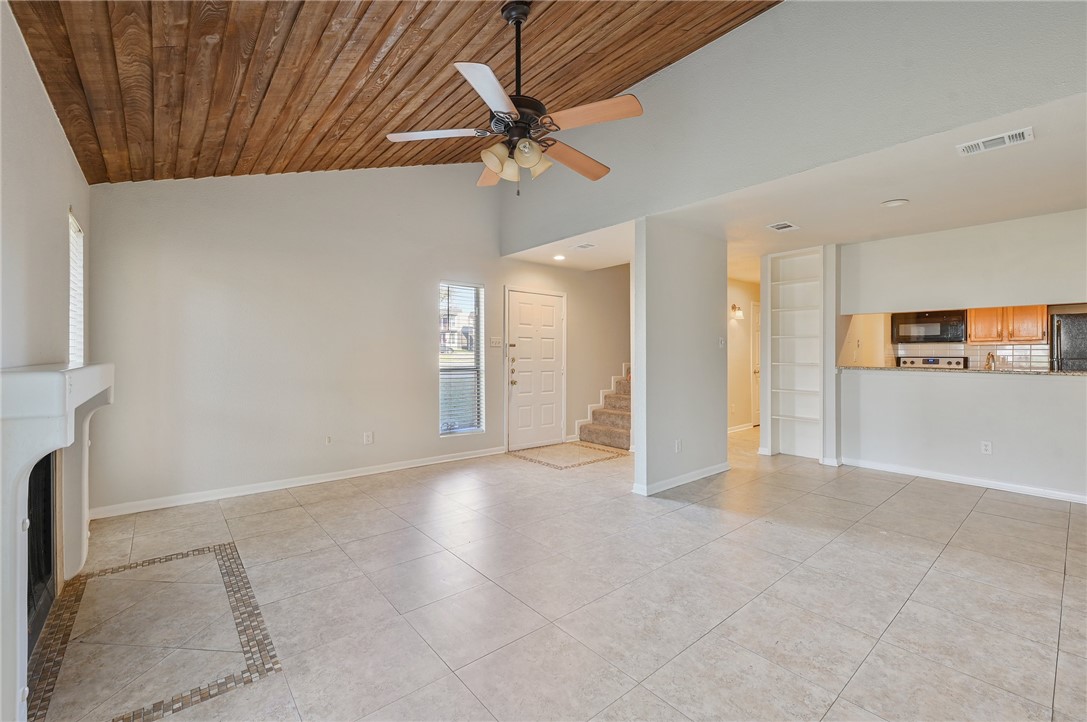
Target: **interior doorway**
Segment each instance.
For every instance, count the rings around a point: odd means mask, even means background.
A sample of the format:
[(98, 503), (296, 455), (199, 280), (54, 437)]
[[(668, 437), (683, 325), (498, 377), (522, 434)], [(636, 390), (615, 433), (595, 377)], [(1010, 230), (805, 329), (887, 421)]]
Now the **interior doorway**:
[(565, 370), (566, 298), (562, 292), (530, 291), (506, 287), (506, 299), (507, 433), (507, 447), (509, 451), (560, 443), (565, 440), (566, 378)]
[(739, 278), (729, 278), (727, 282), (728, 350), (728, 426), (730, 434), (760, 426), (760, 379), (761, 371), (760, 358), (761, 318), (759, 273)]

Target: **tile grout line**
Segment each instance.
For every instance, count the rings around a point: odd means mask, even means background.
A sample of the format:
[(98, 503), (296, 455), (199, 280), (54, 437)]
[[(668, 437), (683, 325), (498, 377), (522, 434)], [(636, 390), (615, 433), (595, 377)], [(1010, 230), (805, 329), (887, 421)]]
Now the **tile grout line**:
[[(913, 599), (913, 595), (917, 589), (924, 581), (924, 580), (933, 569), (936, 562), (944, 552), (950, 545), (950, 543), (954, 536), (966, 521), (966, 520), (980, 501), (985, 492), (983, 492), (975, 502), (966, 516), (956, 529), (956, 531), (944, 545), (944, 546), (940, 553), (933, 560), (930, 564), (926, 572), (917, 583), (914, 588), (907, 597), (894, 616), (886, 626), (877, 639), (871, 650), (869, 652), (854, 671), (834, 700), (831, 705), (831, 707), (840, 699), (842, 699), (841, 695), (849, 685), (871, 655), (871, 654), (882, 640), (886, 633), (890, 628), (901, 613), (902, 609)], [(962, 671), (928, 658), (923, 655), (916, 655), (931, 662), (972, 678), (977, 679), (977, 678)], [(1005, 690), (997, 685), (990, 682), (986, 682), (985, 680), (978, 680), (979, 681), (1002, 690), (1010, 694), (1012, 694), (1023, 699), (1021, 696), (1007, 690)], [(870, 713), (871, 711), (857, 703), (847, 699), (847, 701), (861, 708)], [(893, 643), (888, 641), (886, 643), (897, 648), (902, 649), (898, 645), (894, 645)], [(917, 654), (908, 650), (903, 650), (911, 654)], [(904, 490), (907, 487), (903, 487)], [(891, 496), (897, 495), (897, 493)]]

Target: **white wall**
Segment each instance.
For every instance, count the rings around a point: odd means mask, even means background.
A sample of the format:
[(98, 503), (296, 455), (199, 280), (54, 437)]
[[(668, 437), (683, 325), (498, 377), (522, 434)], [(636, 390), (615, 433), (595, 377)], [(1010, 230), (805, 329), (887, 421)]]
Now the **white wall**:
[[(729, 429), (759, 423), (753, 416), (752, 391), (752, 339), (754, 319), (753, 303), (760, 302), (759, 284), (728, 278), (726, 314), (728, 334), (728, 390), (729, 408), (728, 421)], [(742, 320), (735, 319), (731, 310), (733, 303), (743, 310), (744, 316)]]
[[(726, 293), (727, 264), (725, 239), (688, 226), (673, 216), (662, 215), (639, 220), (636, 225), (635, 256), (635, 294), (634, 429), (636, 449), (635, 492), (652, 494), (727, 469), (727, 350), (718, 341), (727, 338)], [(683, 445), (680, 451), (675, 450), (676, 439)]]
[(34, 66), (7, 2), (0, 11), (2, 31), (2, 100), (0, 110), (0, 250), (2, 281), (0, 285), (1, 367), (66, 362), (68, 355), (68, 211), (70, 206), (86, 232), (85, 247), (89, 265), (93, 263), (93, 237), (91, 233), (89, 189)]
[(841, 292), (842, 313), (849, 314), (1083, 302), (1087, 297), (1087, 210), (1078, 210), (976, 226), (841, 246), (842, 287)]
[[(0, 368), (68, 361), (68, 211), (70, 205), (87, 230), (87, 253), (94, 254), (90, 232), (89, 190), (61, 128), (7, 2), (0, 7), (0, 249)], [(4, 488), (0, 494), (0, 650), (0, 719), (25, 718), (26, 706), (19, 693), (26, 680), (25, 535), (17, 537), (19, 523), (26, 513), (26, 484), (19, 490)]]
[(780, 177), (1086, 91), (1087, 7), (1084, 3), (1008, 2), (979, 4), (971, 2), (785, 2), (632, 88), (646, 109), (643, 117), (561, 133), (561, 139), (613, 168), (611, 175), (592, 184), (562, 168), (524, 185), (521, 199), (506, 198), (502, 205), (502, 229), (527, 229), (526, 234), (505, 234), (503, 250), (508, 253), (692, 203)]
[[(1082, 501), (1087, 489), (1087, 377), (1036, 376), (1004, 374), (845, 370), (841, 374), (841, 452), (844, 462), (935, 477), (1017, 487), (1019, 491), (1070, 495)], [(1087, 211), (1080, 210), (907, 237), (841, 246), (840, 312), (852, 314), (931, 309), (1066, 303), (1087, 300)], [(993, 456), (979, 454), (980, 440), (993, 441)]]
[[(487, 349), (486, 433), (439, 439), (437, 389), (437, 294), (440, 280), (485, 284), (485, 337), (503, 337), (503, 284), (568, 293), (568, 434), (629, 357), (629, 275), (625, 267), (583, 273), (498, 258), (497, 195), (475, 188), (476, 169), (466, 165), (315, 174), (172, 181), (94, 187), (92, 194), (98, 244), (90, 278), (92, 338), (98, 358), (116, 363), (116, 406), (98, 419), (91, 477), (92, 507), (114, 507), (98, 514), (124, 510), (120, 505), (182, 494), (214, 493), (234, 487), (503, 447), (505, 369), (502, 348)], [(361, 445), (364, 430), (375, 432), (374, 445)]]
[[(1032, 375), (849, 369), (842, 372), (842, 454), (846, 463), (1087, 502), (1087, 377)], [(980, 454), (980, 441), (992, 441), (993, 455)]]

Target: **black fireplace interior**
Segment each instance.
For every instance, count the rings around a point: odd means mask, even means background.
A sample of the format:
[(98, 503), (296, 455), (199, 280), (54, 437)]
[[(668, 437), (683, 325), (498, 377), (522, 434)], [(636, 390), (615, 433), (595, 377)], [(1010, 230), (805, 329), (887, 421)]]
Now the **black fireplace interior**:
[(44, 625), (55, 596), (54, 559), (54, 454), (50, 454), (36, 463), (31, 472), (29, 482), (28, 515), (30, 522), (28, 533), (28, 569), (27, 600), (29, 637), (28, 652), (32, 652)]

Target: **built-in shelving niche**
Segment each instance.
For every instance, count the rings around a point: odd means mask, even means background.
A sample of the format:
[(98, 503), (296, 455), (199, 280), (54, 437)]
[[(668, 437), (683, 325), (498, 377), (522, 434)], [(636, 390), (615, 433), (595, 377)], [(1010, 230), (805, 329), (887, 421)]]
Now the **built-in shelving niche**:
[(822, 377), (822, 333), (823, 265), (821, 248), (772, 255), (769, 260), (770, 279), (770, 452), (789, 454), (819, 459), (822, 455)]

